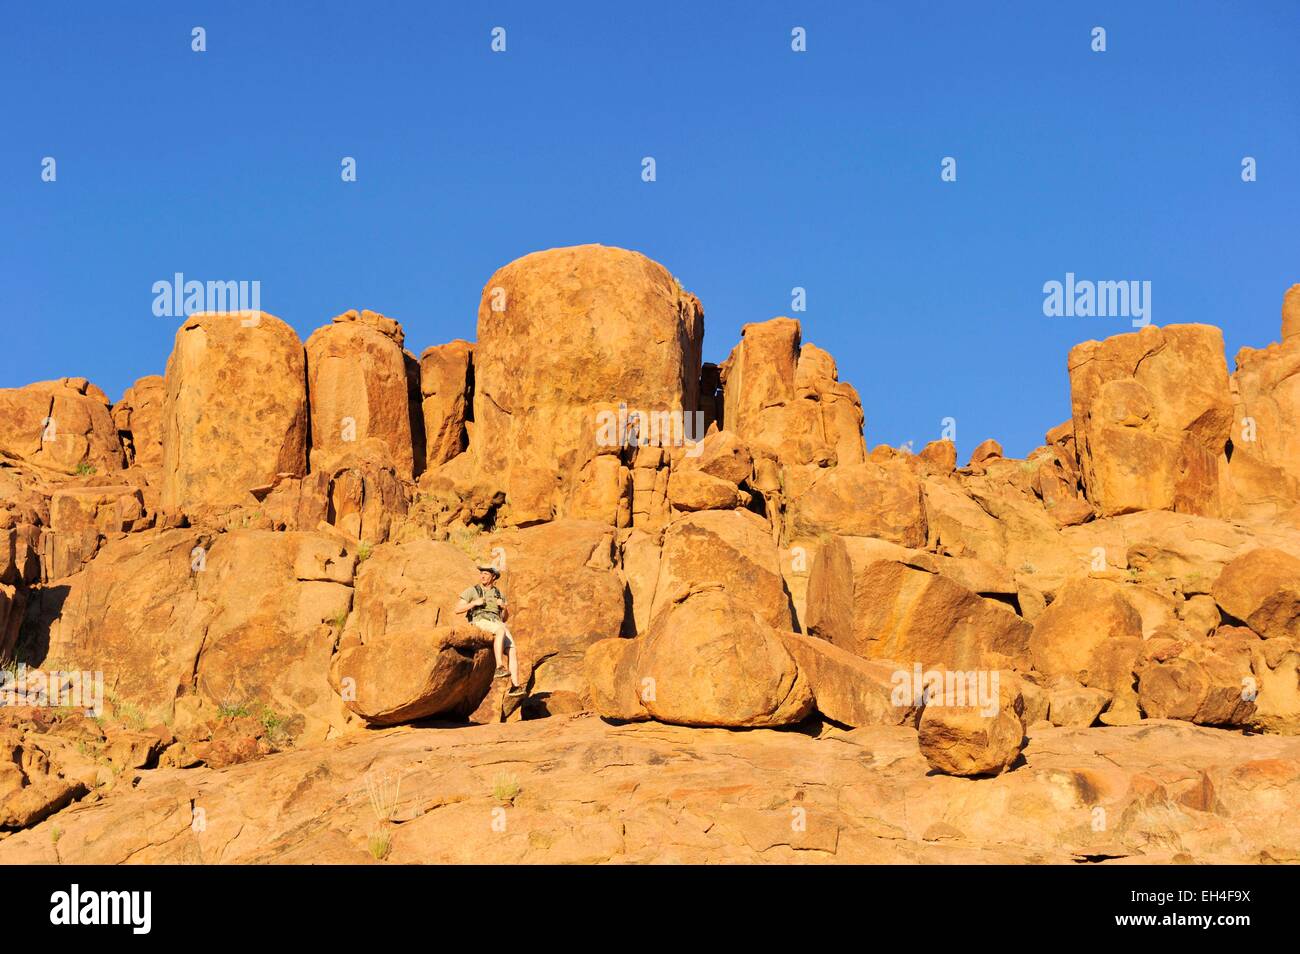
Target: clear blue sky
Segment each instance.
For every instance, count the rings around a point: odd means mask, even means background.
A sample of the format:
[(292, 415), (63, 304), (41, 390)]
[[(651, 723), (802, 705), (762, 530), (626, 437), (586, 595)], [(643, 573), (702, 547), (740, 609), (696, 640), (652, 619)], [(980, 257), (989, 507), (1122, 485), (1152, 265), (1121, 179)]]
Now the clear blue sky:
[[(1277, 340), (1282, 292), (1300, 276), (1300, 2), (922, 3), (188, 3), (172, 2), (5, 4), (0, 45), (0, 299), (4, 308), (0, 387), (73, 374), (92, 378), (115, 399), (138, 375), (162, 373), (177, 321), (152, 315), (152, 283), (172, 277), (261, 280), (263, 307), (307, 334), (347, 307), (371, 307), (403, 321), (411, 350), (473, 334), (479, 294), (494, 268), (537, 248), (593, 242), (636, 248), (666, 265), (706, 306), (706, 360), (723, 360), (746, 323), (790, 312), (790, 288), (807, 288), (804, 338), (830, 350), (864, 399), (868, 444), (933, 440), (945, 415), (957, 418), (961, 454), (990, 435), (1021, 456), (1069, 414), (1066, 355), (1072, 343), (1131, 330), (1127, 318), (1045, 318), (1042, 284), (1072, 271), (1082, 278), (1151, 280), (1154, 324), (1201, 321), (1223, 327), (1229, 352)], [(358, 182), (340, 181), (341, 157), (357, 158)], [(1241, 157), (1258, 159), (1258, 182), (1241, 182)], [(807, 28), (807, 53), (790, 51), (791, 27)], [(507, 53), (490, 52), (492, 27), (507, 28)], [(206, 27), (208, 52), (191, 52), (191, 27)], [(958, 159), (958, 181), (940, 182), (942, 157)], [(57, 183), (40, 181), (43, 156), (57, 158)], [(1107, 28), (1107, 52), (1091, 52), (1091, 28)], [(655, 156), (659, 181), (643, 183), (640, 162)]]

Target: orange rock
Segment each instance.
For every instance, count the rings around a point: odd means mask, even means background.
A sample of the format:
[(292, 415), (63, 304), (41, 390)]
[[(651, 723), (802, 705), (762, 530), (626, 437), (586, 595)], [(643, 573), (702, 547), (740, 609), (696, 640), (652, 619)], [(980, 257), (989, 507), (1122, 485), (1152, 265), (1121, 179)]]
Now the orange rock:
[(467, 445), (466, 422), (470, 407), (473, 354), (473, 344), (459, 339), (447, 344), (429, 347), (420, 356), (420, 371), (422, 407), (426, 446), (426, 466), (432, 468), (448, 461), (464, 451)]
[(272, 484), (277, 475), (301, 476), (306, 472), (307, 404), (304, 350), (296, 332), (278, 318), (259, 312), (191, 315), (177, 331), (175, 346), (167, 365), (163, 423), (163, 457), (162, 508), (199, 516), (257, 502), (249, 491)]
[[(505, 567), (500, 585), (511, 606), (509, 625), (517, 639), (520, 680), (534, 695), (566, 692), (585, 697), (584, 655), (589, 646), (600, 639), (619, 635), (625, 627), (625, 587), (614, 565), (615, 529), (593, 521), (562, 520), (534, 527), (507, 529), (482, 540), (478, 557)], [(459, 588), (473, 584), (469, 578)]]
[(720, 511), (709, 510), (686, 515), (674, 520), (666, 530), (651, 615), (652, 620), (673, 605), (674, 600), (690, 587), (714, 583), (719, 584), (738, 602), (757, 613), (768, 625), (780, 631), (789, 631), (793, 625), (790, 602), (782, 581), (778, 549), (765, 522), (755, 514), (742, 510)]
[(957, 460), (955, 444), (951, 441), (946, 439), (927, 443), (917, 456), (940, 474), (949, 474), (955, 469)]
[(873, 462), (830, 468), (823, 471), (809, 490), (798, 496), (793, 505), (789, 522), (793, 534), (814, 536), (824, 533), (876, 537), (910, 547), (924, 546), (926, 539), (926, 509), (920, 481), (913, 470), (905, 464), (891, 461), (884, 463)]
[(1031, 626), (1000, 601), (980, 597), (948, 577), (889, 559), (878, 559), (869, 542), (847, 537), (833, 537), (819, 549), (808, 584), (807, 631), (861, 657), (891, 659), (904, 663), (969, 668), (1025, 658)]
[(641, 640), (614, 637), (597, 641), (589, 646), (583, 658), (588, 697), (594, 710), (605, 718), (620, 721), (644, 721), (651, 718), (641, 700), (642, 688), (637, 670)]
[(643, 434), (669, 443), (695, 435), (704, 313), (697, 299), (683, 290), (666, 269), (636, 252), (594, 244), (532, 253), (496, 271), (485, 287), (478, 314), (478, 339), (474, 352), (474, 428), (470, 446), (480, 473), (494, 477), (506, 492), (506, 506), (499, 520), (517, 525), (566, 516), (572, 488), (590, 459), (617, 448), (623, 435), (604, 432), (621, 426), (616, 413), (613, 425), (599, 414), (611, 406), (644, 415)]
[(808, 680), (817, 710), (828, 719), (852, 727), (875, 725), (915, 725), (921, 710), (911, 699), (899, 706), (894, 698), (900, 664), (886, 660), (867, 660), (837, 647), (826, 640), (792, 633), (781, 636), (800, 670)]
[(735, 508), (740, 502), (740, 493), (735, 483), (698, 471), (679, 469), (671, 471), (668, 486), (668, 497), (673, 508), (681, 511), (726, 510)]
[(391, 461), (400, 477), (410, 480), (414, 473), (414, 448), (406, 366), (401, 344), (403, 337), (400, 324), (379, 314), (353, 311), (336, 316), (331, 323), (315, 331), (306, 342), (307, 375), (312, 435), (311, 454), (312, 470), (328, 468), (339, 456), (375, 445), (366, 455), (372, 459)]
[(811, 689), (776, 630), (720, 589), (692, 593), (660, 614), (640, 642), (636, 669), (642, 680), (651, 679), (650, 688), (641, 695), (645, 710), (657, 721), (681, 725), (735, 727), (779, 726), (798, 723), (813, 710)]
[(978, 706), (927, 705), (921, 716), (918, 728), (918, 741), (921, 753), (932, 768), (944, 774), (970, 777), (998, 775), (1010, 768), (1019, 756), (1024, 744), (1025, 725), (1023, 721), (1024, 703), (1018, 679), (1011, 673), (1001, 672), (999, 676), (998, 697), (989, 709)]
[(1001, 445), (995, 440), (991, 438), (981, 443), (973, 450), (970, 460), (970, 465), (975, 466), (995, 458), (1001, 458), (1003, 454)]
[(1282, 320), (1281, 333), (1283, 344), (1300, 336), (1300, 283), (1291, 286), (1285, 294), (1282, 309)]
[[(1235, 398), (1231, 436), (1233, 451), (1229, 465), (1232, 487), (1238, 500), (1238, 514), (1255, 520), (1300, 524), (1294, 517), (1285, 520), (1300, 504), (1300, 432), (1295, 423), (1300, 417), (1300, 342), (1294, 332), (1280, 344), (1272, 344), (1263, 349), (1243, 348), (1238, 352), (1232, 382)], [(1295, 288), (1288, 293), (1288, 305), (1295, 306)]]
[(1110, 581), (1086, 577), (1077, 577), (1070, 580), (1035, 623), (1029, 645), (1033, 668), (1048, 676), (1063, 676), (1087, 685), (1095, 652), (1108, 641), (1118, 639), (1140, 639), (1142, 634), (1141, 616), (1126, 597), (1122, 585)]
[(342, 695), (347, 707), (371, 725), (387, 726), (437, 716), (464, 718), (474, 712), (490, 689), (495, 667), (489, 633), (465, 623), (426, 630), (385, 628), (380, 636), (342, 649), (330, 671), (331, 686)]
[(1279, 549), (1257, 548), (1237, 557), (1225, 567), (1210, 589), (1216, 602), (1228, 615), (1240, 620), (1263, 638), (1283, 636), (1300, 640), (1300, 559)]
[(1205, 325), (1174, 325), (1162, 329), (1152, 326), (1101, 341), (1084, 342), (1070, 350), (1069, 365), (1075, 438), (1087, 497), (1103, 516), (1141, 510), (1168, 510), (1212, 516), (1223, 513), (1221, 469), (1227, 465), (1223, 450), (1230, 435), (1233, 413), (1220, 330)]
[(672, 464), (675, 472), (696, 471), (738, 485), (745, 483), (751, 479), (753, 468), (753, 459), (748, 447), (735, 433), (727, 430), (719, 430), (707, 435), (693, 455), (684, 454)]
[(65, 378), (55, 381), (35, 383), (21, 388), (0, 389), (0, 457), (23, 462), (50, 472), (67, 475), (89, 473), (105, 476), (124, 468), (125, 458), (104, 393), (83, 378)]
[(152, 470), (161, 468), (163, 460), (162, 437), (162, 416), (166, 390), (164, 377), (156, 375), (139, 378), (124, 394), (122, 400), (112, 407), (114, 425), (119, 433), (129, 435), (129, 464)]
[(745, 440), (755, 452), (770, 456), (786, 465), (808, 465), (857, 464), (867, 459), (862, 431), (863, 417), (859, 396), (851, 386), (840, 382), (832, 356), (810, 344), (802, 345), (799, 321), (781, 316), (765, 322), (745, 324), (741, 341), (720, 368), (723, 391), (725, 427)]

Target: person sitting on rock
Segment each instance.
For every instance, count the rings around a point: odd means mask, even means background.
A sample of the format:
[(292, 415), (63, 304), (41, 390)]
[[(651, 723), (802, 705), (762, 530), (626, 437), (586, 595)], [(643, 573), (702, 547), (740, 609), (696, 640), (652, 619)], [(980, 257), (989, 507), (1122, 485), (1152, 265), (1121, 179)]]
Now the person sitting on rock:
[(496, 584), (500, 573), (494, 565), (478, 566), (480, 583), (463, 591), (454, 612), (458, 614), (466, 614), (469, 622), (483, 630), (492, 634), (494, 638), (493, 648), (496, 667), (495, 678), (510, 678), (509, 696), (519, 696), (525, 692), (517, 680), (517, 657), (514, 639), (506, 625), (509, 614), (507, 601)]

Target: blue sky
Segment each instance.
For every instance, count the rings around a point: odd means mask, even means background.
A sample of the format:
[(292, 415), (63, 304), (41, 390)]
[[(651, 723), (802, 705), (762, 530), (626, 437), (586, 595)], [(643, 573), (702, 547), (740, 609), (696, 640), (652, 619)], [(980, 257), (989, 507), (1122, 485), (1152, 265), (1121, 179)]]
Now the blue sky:
[[(804, 338), (829, 350), (863, 397), (868, 445), (936, 439), (944, 417), (955, 417), (961, 455), (990, 435), (1021, 456), (1070, 413), (1065, 356), (1073, 343), (1132, 330), (1127, 318), (1044, 317), (1042, 284), (1071, 272), (1085, 279), (1151, 281), (1153, 323), (1208, 322), (1224, 328), (1228, 354), (1278, 339), (1281, 294), (1300, 277), (1300, 2), (706, 3), (606, 3), (8, 3), (0, 47), (0, 294), (5, 308), (0, 387), (67, 375), (86, 375), (116, 398), (139, 375), (162, 372), (177, 322), (152, 314), (152, 283), (172, 277), (260, 280), (263, 307), (306, 334), (348, 307), (369, 307), (402, 320), (411, 350), (473, 334), (478, 296), (494, 268), (532, 250), (591, 241), (637, 249), (666, 265), (706, 306), (706, 361), (724, 359), (745, 323), (791, 312), (791, 288), (807, 288)], [(340, 181), (341, 157), (356, 157), (358, 182)], [(807, 53), (790, 51), (792, 27), (807, 28)], [(1258, 182), (1241, 182), (1242, 157), (1257, 158)], [(957, 182), (940, 181), (942, 157), (957, 158)], [(56, 157), (57, 182), (41, 182), (42, 157)], [(192, 27), (207, 29), (207, 53), (191, 51)], [(490, 51), (492, 27), (506, 28), (507, 52)], [(1090, 50), (1092, 27), (1106, 27), (1107, 52)], [(641, 181), (641, 157), (656, 158), (657, 182)]]

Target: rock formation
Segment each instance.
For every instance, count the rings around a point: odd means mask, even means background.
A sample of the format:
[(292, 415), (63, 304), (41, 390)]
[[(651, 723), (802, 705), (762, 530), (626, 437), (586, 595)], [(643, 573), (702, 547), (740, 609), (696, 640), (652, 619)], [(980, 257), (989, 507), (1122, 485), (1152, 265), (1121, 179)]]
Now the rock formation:
[[(345, 765), (416, 750), (390, 727), (428, 725), (448, 780), (419, 795), (423, 805), (452, 805), (490, 759), (476, 748), (498, 737), (526, 752), (546, 742), (538, 723), (587, 747), (553, 746), (556, 764), (574, 780), (537, 780), (541, 792), (650, 760), (719, 790), (732, 752), (776, 790), (787, 769), (844, 789), (828, 824), (799, 849), (839, 858), (951, 860), (976, 850), (1041, 860), (1085, 854), (1160, 855), (1176, 843), (1238, 859), (1298, 858), (1296, 846), (1254, 817), (1298, 779), (1300, 702), (1300, 285), (1286, 292), (1280, 342), (1240, 352), (1230, 374), (1219, 330), (1203, 325), (1153, 327), (1075, 346), (1065, 362), (1073, 413), (1022, 461), (988, 438), (960, 466), (953, 442), (867, 451), (860, 397), (797, 319), (750, 322), (724, 363), (702, 364), (703, 306), (663, 267), (634, 251), (591, 245), (532, 253), (498, 270), (483, 289), (475, 336), (408, 352), (400, 323), (370, 310), (347, 310), (303, 341), (287, 323), (258, 311), (183, 318), (163, 375), (143, 376), (115, 403), (82, 377), (0, 390), (0, 786), (0, 859), (50, 860), (51, 840), (27, 831), (83, 800), (59, 858), (175, 860), (191, 848), (180, 831), (142, 846), (100, 833), (115, 810), (144, 818), (153, 803), (118, 780), (159, 766), (204, 773), (206, 799), (267, 788), (279, 828), (329, 802), (329, 843), (271, 848), (232, 841), (206, 860), (343, 860), (351, 850), (342, 799), (315, 788), (302, 804), (266, 765), (296, 765), (330, 739), (354, 740), (327, 757)], [(681, 858), (786, 857), (766, 807), (730, 794), (733, 822), (697, 826), (684, 814), (670, 824)], [(484, 562), (499, 567), (517, 644), (520, 697), (495, 677), (490, 637), (452, 610)], [(560, 852), (519, 845), (514, 860), (657, 859), (654, 836), (627, 822), (617, 847), (601, 821), (555, 793), (560, 817), (580, 816), (584, 841)], [(1044, 815), (1025, 821), (1009, 805), (1061, 803), (1054, 772), (1088, 773), (1067, 798), (1134, 814), (1104, 837)], [(103, 720), (87, 719), (58, 701), (75, 673), (103, 674)], [(1152, 839), (1147, 809), (1199, 815)], [(1007, 813), (1029, 827), (1014, 850), (998, 841)], [(438, 858), (472, 851), (427, 831)], [(656, 795), (640, 791), (618, 811), (650, 810)], [(440, 751), (463, 733), (467, 763)], [(694, 768), (673, 761), (694, 745), (704, 754)], [(969, 697), (995, 675), (996, 694)], [(244, 825), (248, 804), (220, 824)]]

